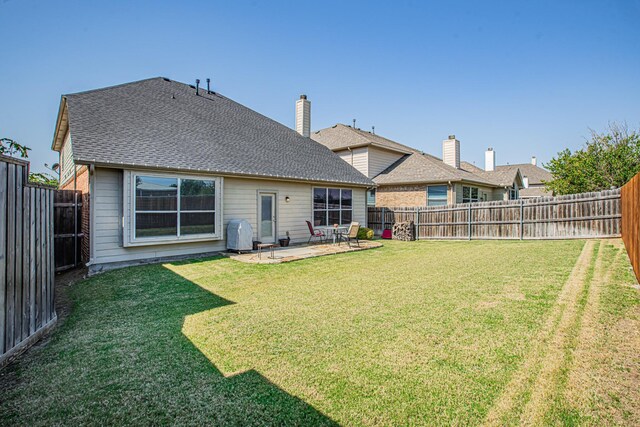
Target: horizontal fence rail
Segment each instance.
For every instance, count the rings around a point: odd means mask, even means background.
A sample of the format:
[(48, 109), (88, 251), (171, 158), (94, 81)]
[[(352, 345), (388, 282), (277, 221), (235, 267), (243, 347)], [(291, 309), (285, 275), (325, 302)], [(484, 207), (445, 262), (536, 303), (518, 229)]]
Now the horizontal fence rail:
[(55, 189), (36, 187), (28, 185), (28, 163), (0, 155), (0, 368), (14, 354), (18, 353), (36, 340), (56, 322), (56, 315), (54, 307), (53, 197)]
[(561, 239), (607, 237), (619, 237), (621, 233), (621, 202), (620, 189), (599, 192), (585, 193), (554, 197), (473, 203), (431, 207), (368, 207), (368, 225), (377, 234), (381, 234), (384, 229), (391, 229), (394, 224), (400, 222), (414, 222), (416, 239)]

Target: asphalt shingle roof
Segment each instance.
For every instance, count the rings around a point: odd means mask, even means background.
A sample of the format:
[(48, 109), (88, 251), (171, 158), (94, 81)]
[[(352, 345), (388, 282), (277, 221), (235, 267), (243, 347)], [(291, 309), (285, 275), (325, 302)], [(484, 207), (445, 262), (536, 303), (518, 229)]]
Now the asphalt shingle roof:
[(417, 152), (417, 150), (380, 136), (373, 133), (341, 124), (337, 124), (332, 127), (313, 132), (310, 136), (312, 139), (322, 144), (335, 151), (359, 146), (372, 145), (385, 148), (407, 154)]
[(554, 178), (551, 173), (545, 169), (530, 163), (522, 163), (524, 164), (503, 165), (495, 167), (499, 171), (504, 170), (508, 170), (519, 169), (523, 177), (528, 177), (530, 185), (543, 184), (543, 181), (550, 181)]
[(189, 85), (159, 77), (66, 96), (74, 160), (79, 163), (192, 171), (362, 185), (374, 185), (371, 180), (343, 161), (327, 147), (302, 136), (287, 127), (217, 93), (208, 94), (200, 88), (200, 96), (195, 95), (195, 89)]

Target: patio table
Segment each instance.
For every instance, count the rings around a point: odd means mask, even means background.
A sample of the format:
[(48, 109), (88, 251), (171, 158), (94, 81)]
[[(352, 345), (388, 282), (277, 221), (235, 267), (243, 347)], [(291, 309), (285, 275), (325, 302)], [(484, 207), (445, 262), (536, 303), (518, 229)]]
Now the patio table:
[(335, 244), (338, 236), (340, 233), (348, 231), (348, 227), (344, 226), (340, 226), (336, 227), (332, 226), (325, 226), (323, 227), (316, 227), (316, 229), (321, 229), (324, 233), (326, 238), (328, 238), (331, 234), (332, 238), (333, 244)]

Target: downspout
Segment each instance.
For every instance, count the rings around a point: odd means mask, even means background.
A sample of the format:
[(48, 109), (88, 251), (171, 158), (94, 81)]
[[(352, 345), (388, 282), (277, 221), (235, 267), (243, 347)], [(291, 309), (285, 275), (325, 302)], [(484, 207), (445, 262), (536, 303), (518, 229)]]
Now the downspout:
[(89, 190), (89, 209), (90, 219), (89, 230), (90, 248), (89, 261), (86, 266), (90, 266), (94, 264), (95, 250), (95, 237), (94, 239), (95, 228), (95, 167), (93, 163), (88, 166)]

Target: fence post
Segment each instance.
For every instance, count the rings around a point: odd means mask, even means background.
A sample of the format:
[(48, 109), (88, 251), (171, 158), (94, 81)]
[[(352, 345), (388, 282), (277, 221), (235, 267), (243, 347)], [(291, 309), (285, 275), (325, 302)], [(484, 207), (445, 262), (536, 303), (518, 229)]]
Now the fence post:
[(382, 207), (381, 216), (381, 227), (382, 233), (384, 232), (385, 228), (385, 207)]
[(468, 210), (468, 240), (470, 240), (472, 239), (472, 235), (471, 216), (471, 203), (469, 203)]
[(520, 240), (523, 240), (523, 227), (524, 223), (523, 218), (523, 199), (520, 199)]
[(415, 218), (416, 236), (416, 240), (419, 240), (420, 238), (420, 227), (419, 216), (419, 212), (420, 206), (416, 207)]

